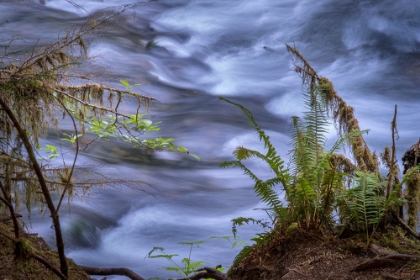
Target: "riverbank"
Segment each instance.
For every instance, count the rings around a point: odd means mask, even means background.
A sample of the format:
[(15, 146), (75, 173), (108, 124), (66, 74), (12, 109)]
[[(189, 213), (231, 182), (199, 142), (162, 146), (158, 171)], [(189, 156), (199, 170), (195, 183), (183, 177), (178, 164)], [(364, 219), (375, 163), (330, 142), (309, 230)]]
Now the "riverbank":
[[(385, 280), (406, 279), (420, 279), (420, 241), (408, 235), (400, 227), (393, 227), (391, 231), (375, 235), (368, 247), (361, 237), (355, 235), (339, 238), (329, 238), (319, 233), (296, 230), (287, 236), (279, 235), (273, 238), (269, 245), (254, 248), (233, 270), (232, 280), (255, 280), (264, 279), (277, 280), (318, 279), (365, 280), (381, 279)], [(44, 265), (32, 258), (15, 260), (14, 243), (7, 237), (0, 235), (0, 280), (41, 279), (59, 279), (53, 272)], [(22, 239), (26, 241), (30, 250), (54, 266), (59, 267), (59, 263), (56, 252), (51, 249), (42, 238), (34, 234), (29, 234), (22, 230)], [(86, 280), (92, 280), (73, 260), (68, 259), (69, 271), (69, 279)], [(0, 213), (0, 226), (3, 232), (12, 232), (12, 225), (6, 216)]]
[(296, 231), (288, 237), (277, 237), (268, 245), (253, 250), (251, 254), (244, 258), (234, 270), (232, 280), (258, 280), (262, 279), (279, 280), (315, 279), (348, 280), (371, 280), (420, 279), (420, 242), (405, 234), (401, 228), (394, 226), (390, 232), (374, 235), (372, 242), (369, 246), (363, 241), (363, 237), (353, 234), (345, 238), (336, 238), (324, 236), (319, 232), (315, 233)]
[[(52, 271), (38, 261), (28, 255), (22, 254), (21, 259), (15, 260), (15, 248), (14, 243), (7, 237), (3, 235), (0, 235), (0, 280), (19, 280), (60, 279)], [(43, 239), (36, 234), (29, 234), (25, 231), (21, 229), (21, 238), (25, 243), (25, 247), (35, 255), (41, 257), (49, 263), (59, 268), (59, 261), (56, 252), (49, 247)], [(68, 259), (69, 273), (69, 279), (80, 280), (92, 280), (73, 260)], [(8, 217), (0, 212), (0, 232), (10, 232), (10, 237), (12, 237), (13, 228), (10, 220), (6, 220)]]

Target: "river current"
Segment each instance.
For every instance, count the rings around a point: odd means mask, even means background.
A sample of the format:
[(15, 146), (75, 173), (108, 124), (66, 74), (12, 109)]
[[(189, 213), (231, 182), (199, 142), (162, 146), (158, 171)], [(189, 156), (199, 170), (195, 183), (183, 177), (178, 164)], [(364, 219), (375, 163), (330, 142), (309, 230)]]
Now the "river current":
[[(340, 96), (353, 108), (362, 129), (370, 129), (366, 139), (369, 146), (378, 153), (391, 144), (390, 124), (394, 111), (394, 105), (398, 105), (398, 126), (400, 138), (397, 145), (399, 159), (408, 147), (418, 140), (417, 125), (419, 119), (416, 114), (420, 104), (420, 2), (405, 0), (317, 0), (157, 0), (128, 11), (126, 17), (89, 42), (89, 53), (92, 59), (81, 65), (81, 69), (99, 69), (103, 82), (120, 88), (119, 79), (141, 84), (138, 91), (160, 100), (151, 107), (151, 117), (161, 122), (162, 135), (177, 138), (177, 145), (184, 146), (201, 157), (200, 163), (185, 155), (162, 152), (147, 156), (118, 143), (97, 143), (95, 147), (83, 153), (78, 163), (87, 169), (86, 174), (106, 174), (108, 178), (140, 180), (146, 183), (132, 186), (118, 184), (102, 189), (93, 189), (85, 196), (75, 198), (71, 207), (62, 211), (69, 256), (81, 265), (111, 267), (128, 267), (145, 278), (157, 276), (175, 276), (157, 268), (171, 265), (164, 260), (144, 258), (153, 246), (164, 247), (167, 252), (187, 256), (189, 248), (177, 242), (205, 240), (212, 236), (231, 235), (231, 219), (240, 216), (266, 218), (265, 212), (251, 209), (262, 207), (252, 190), (252, 182), (238, 170), (222, 169), (217, 165), (232, 158), (231, 153), (237, 145), (261, 149), (258, 137), (240, 110), (218, 99), (220, 95), (244, 105), (252, 111), (261, 127), (267, 130), (283, 158), (288, 159), (291, 115), (301, 115), (304, 110), (300, 79), (294, 71), (290, 55), (286, 51), (285, 44), (293, 44), (320, 74), (329, 78)], [(130, 4), (134, 1), (72, 1), (84, 7), (80, 10), (63, 0), (38, 1), (0, 1), (0, 39), (18, 38), (14, 44), (27, 47), (39, 42), (53, 42), (59, 33), (85, 22), (88, 14), (117, 5)], [(193, 250), (193, 260), (205, 260), (210, 265), (230, 265), (236, 252), (226, 240), (213, 239)], [(33, 213), (29, 229), (42, 235), (50, 244), (54, 244), (50, 220)], [(239, 227), (239, 234), (245, 241), (259, 231), (257, 227)], [(263, 176), (271, 176), (259, 162), (252, 162), (253, 168)], [(331, 125), (331, 139), (335, 140), (334, 129)]]

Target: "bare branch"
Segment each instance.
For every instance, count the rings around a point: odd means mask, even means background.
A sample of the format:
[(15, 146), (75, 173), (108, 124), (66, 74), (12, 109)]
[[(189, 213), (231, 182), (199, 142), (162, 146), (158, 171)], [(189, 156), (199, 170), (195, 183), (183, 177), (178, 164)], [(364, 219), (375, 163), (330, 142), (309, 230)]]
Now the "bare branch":
[(118, 275), (125, 276), (133, 280), (146, 280), (131, 270), (127, 268), (99, 268), (95, 267), (79, 266), (82, 269), (88, 274), (91, 275), (102, 275), (106, 276), (113, 275)]

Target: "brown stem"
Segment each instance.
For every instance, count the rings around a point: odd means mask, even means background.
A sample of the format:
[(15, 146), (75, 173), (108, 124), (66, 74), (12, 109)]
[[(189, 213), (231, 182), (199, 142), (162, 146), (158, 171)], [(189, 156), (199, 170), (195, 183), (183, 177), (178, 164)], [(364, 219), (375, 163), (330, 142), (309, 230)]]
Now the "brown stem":
[(28, 154), (31, 163), (39, 182), (43, 196), (44, 196), (47, 206), (50, 212), (54, 227), (55, 231), (56, 242), (60, 263), (60, 270), (63, 275), (68, 276), (68, 268), (67, 261), (65, 257), (64, 247), (64, 243), (62, 235), (60, 222), (58, 212), (57, 212), (52, 199), (43, 174), (40, 167), (35, 155), (33, 148), (30, 142), (26, 133), (26, 130), (22, 128), (11, 109), (4, 100), (0, 97), (0, 104), (6, 113), (8, 117), (12, 122), (18, 133), (19, 137), (22, 141)]

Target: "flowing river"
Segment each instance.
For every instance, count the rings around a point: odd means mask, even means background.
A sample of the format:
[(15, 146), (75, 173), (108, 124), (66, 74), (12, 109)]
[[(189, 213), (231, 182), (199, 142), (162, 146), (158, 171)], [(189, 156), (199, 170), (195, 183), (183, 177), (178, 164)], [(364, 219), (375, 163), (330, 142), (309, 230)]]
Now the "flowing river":
[[(223, 239), (206, 240), (212, 236), (231, 235), (231, 219), (239, 216), (267, 218), (264, 212), (251, 209), (264, 207), (254, 195), (251, 180), (240, 171), (217, 167), (223, 161), (232, 159), (231, 152), (239, 144), (251, 148), (262, 148), (254, 131), (240, 110), (218, 99), (222, 96), (244, 105), (253, 112), (259, 125), (268, 131), (281, 155), (288, 159), (291, 115), (301, 115), (304, 110), (300, 79), (294, 71), (290, 55), (286, 51), (285, 44), (294, 44), (318, 72), (332, 81), (338, 93), (355, 110), (361, 129), (370, 129), (366, 139), (369, 146), (379, 153), (392, 144), (390, 124), (394, 111), (394, 105), (398, 105), (398, 126), (400, 139), (397, 143), (398, 159), (419, 137), (416, 126), (419, 121), (416, 112), (420, 105), (420, 1), (404, 0), (317, 0), (157, 0), (128, 11), (125, 17), (90, 41), (89, 48), (90, 60), (81, 66), (101, 73), (100, 80), (112, 86), (120, 87), (119, 79), (141, 84), (138, 91), (160, 100), (151, 107), (151, 116), (161, 124), (163, 136), (177, 138), (176, 144), (185, 147), (202, 158), (199, 163), (187, 155), (161, 152), (149, 156), (119, 143), (99, 142), (81, 155), (78, 161), (83, 177), (104, 175), (108, 178), (138, 180), (145, 184), (115, 184), (108, 187), (92, 189), (84, 196), (74, 198), (71, 207), (62, 211), (68, 255), (81, 265), (108, 267), (128, 267), (144, 277), (177, 277), (158, 268), (172, 265), (162, 259), (144, 258), (153, 246), (165, 247), (167, 253), (188, 256), (189, 248), (176, 243), (186, 241), (208, 240), (205, 244), (193, 249), (192, 260), (206, 260), (210, 266), (220, 264), (229, 266), (237, 252)], [(89, 14), (101, 9), (134, 2), (110, 0), (72, 1), (84, 7), (80, 10), (62, 0), (37, 1), (0, 1), (0, 41), (15, 37), (14, 46), (33, 46), (38, 41), (53, 42), (59, 33), (73, 26), (83, 24)], [(32, 213), (29, 231), (37, 232), (53, 245), (53, 233), (49, 218)], [(260, 230), (257, 226), (239, 227), (240, 238), (247, 240)], [(258, 162), (250, 162), (262, 177), (272, 175)], [(336, 138), (331, 124), (332, 142)], [(127, 108), (135, 107), (126, 103)]]

